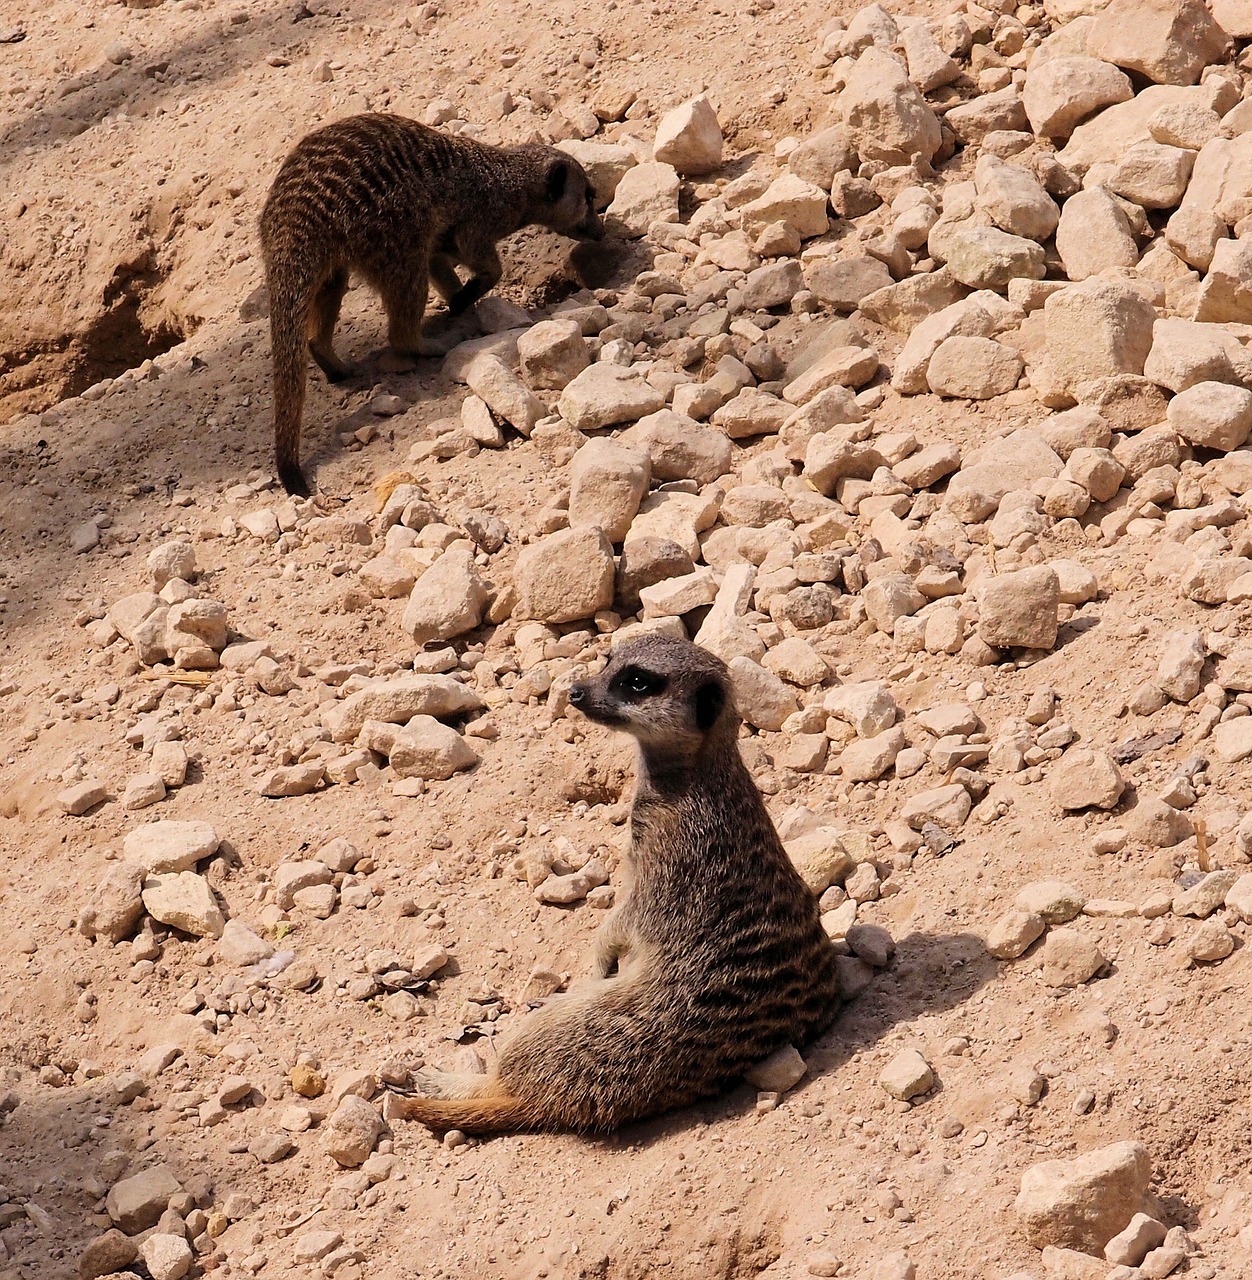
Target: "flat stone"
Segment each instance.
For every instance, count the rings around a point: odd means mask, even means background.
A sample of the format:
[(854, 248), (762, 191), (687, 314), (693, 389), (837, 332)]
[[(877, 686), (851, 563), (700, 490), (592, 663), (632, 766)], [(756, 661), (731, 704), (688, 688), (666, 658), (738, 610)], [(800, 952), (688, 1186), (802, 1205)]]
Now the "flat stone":
[(934, 1086), (935, 1078), (931, 1067), (916, 1049), (906, 1048), (898, 1052), (880, 1073), (878, 1082), (885, 1091), (897, 1100), (906, 1101), (925, 1093)]
[(999, 917), (988, 932), (985, 942), (985, 946), (989, 954), (998, 959), (1010, 960), (1019, 957), (1045, 932), (1046, 924), (1042, 917), (1034, 913), (1018, 910), (1012, 910)]
[(1116, 765), (1107, 753), (1082, 746), (1070, 747), (1052, 769), (1049, 786), (1053, 799), (1062, 809), (1073, 812), (1091, 807), (1110, 809), (1116, 805), (1127, 785)]
[(144, 880), (142, 894), (143, 906), (154, 919), (195, 936), (219, 938), (224, 930), (225, 920), (208, 881), (190, 871), (150, 875)]

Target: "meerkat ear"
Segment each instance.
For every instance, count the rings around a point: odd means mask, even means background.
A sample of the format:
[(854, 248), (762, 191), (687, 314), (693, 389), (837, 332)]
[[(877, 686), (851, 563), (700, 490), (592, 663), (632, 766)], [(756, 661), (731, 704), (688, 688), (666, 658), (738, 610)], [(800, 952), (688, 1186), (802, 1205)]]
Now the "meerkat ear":
[(706, 733), (713, 725), (720, 715), (725, 703), (725, 695), (721, 686), (712, 681), (697, 688), (694, 701), (696, 722), (699, 729)]
[(569, 182), (570, 170), (567, 162), (560, 160), (554, 160), (549, 165), (545, 174), (545, 182), (547, 198), (552, 203), (559, 203), (564, 196)]

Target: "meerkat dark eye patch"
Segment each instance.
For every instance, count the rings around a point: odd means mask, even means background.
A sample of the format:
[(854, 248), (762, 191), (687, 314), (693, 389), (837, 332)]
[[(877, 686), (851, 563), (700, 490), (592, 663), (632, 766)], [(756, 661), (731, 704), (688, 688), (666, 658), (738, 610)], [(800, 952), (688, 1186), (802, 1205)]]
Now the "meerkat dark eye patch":
[(653, 696), (662, 692), (667, 685), (664, 677), (636, 666), (628, 666), (616, 675), (611, 684), (614, 691), (626, 696), (639, 698)]
[(710, 682), (698, 687), (694, 700), (696, 722), (700, 731), (708, 731), (718, 719), (725, 704), (725, 694), (720, 685)]

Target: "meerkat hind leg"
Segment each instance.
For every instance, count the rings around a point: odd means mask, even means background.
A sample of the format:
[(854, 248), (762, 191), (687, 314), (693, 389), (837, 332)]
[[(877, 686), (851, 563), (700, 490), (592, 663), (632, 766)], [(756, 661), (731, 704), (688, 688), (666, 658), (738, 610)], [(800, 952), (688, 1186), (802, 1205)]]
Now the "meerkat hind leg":
[(341, 382), (352, 375), (353, 369), (337, 357), (333, 348), (333, 338), (343, 299), (348, 286), (348, 273), (344, 270), (337, 270), (326, 281), (315, 296), (310, 317), (309, 349), (311, 355), (330, 383)]
[(415, 357), (436, 356), (444, 354), (422, 336), (422, 326), (428, 295), (428, 279), (426, 267), (415, 268), (407, 277), (394, 279), (382, 290), (382, 298), (389, 322), (388, 341), (395, 355)]

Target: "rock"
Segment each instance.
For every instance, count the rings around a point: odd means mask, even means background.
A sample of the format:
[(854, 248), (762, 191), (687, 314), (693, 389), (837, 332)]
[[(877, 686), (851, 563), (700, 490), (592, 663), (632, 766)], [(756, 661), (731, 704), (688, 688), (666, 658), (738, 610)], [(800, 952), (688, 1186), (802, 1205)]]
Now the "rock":
[(900, 812), (900, 817), (913, 831), (919, 831), (930, 822), (947, 831), (959, 829), (969, 815), (972, 805), (968, 791), (958, 783), (953, 783), (916, 794), (906, 801)]
[(918, 591), (912, 578), (902, 573), (889, 573), (868, 583), (861, 595), (869, 618), (880, 631), (889, 634), (893, 633), (898, 619), (912, 615), (925, 606), (926, 598)]
[(1192, 384), (1178, 393), (1168, 405), (1168, 422), (1182, 438), (1193, 444), (1225, 452), (1238, 448), (1252, 433), (1252, 391), (1220, 382), (1203, 381)]
[(435, 640), (455, 639), (480, 625), (489, 594), (474, 561), (475, 550), (467, 544), (453, 545), (448, 547), (414, 585), (404, 612), (402, 627), (419, 647)]
[(1252, 756), (1252, 718), (1246, 716), (1219, 723), (1215, 727), (1213, 733), (1214, 753), (1222, 763), (1237, 763)]
[(354, 742), (367, 720), (403, 724), (418, 714), (449, 718), (472, 714), (483, 709), (483, 700), (470, 688), (451, 675), (419, 674), (373, 683), (321, 712), (322, 725), (331, 733), (333, 741), (340, 743)]
[(152, 577), (153, 590), (159, 592), (172, 578), (188, 582), (194, 578), (196, 570), (194, 549), (191, 543), (183, 539), (176, 539), (162, 544), (149, 553), (147, 560), (147, 568)]
[(741, 287), (745, 309), (749, 311), (761, 311), (785, 306), (806, 284), (800, 263), (792, 259), (781, 259), (761, 266), (750, 272)]
[(431, 717), (418, 715), (412, 718), (392, 739), (388, 755), (390, 765), (398, 777), (415, 777), (433, 780), (445, 780), (462, 770), (474, 767), (480, 757), (461, 734)]
[(1031, 912), (1012, 910), (1000, 917), (988, 932), (985, 943), (986, 951), (995, 958), (1007, 960), (1014, 959), (1023, 954), (1045, 931), (1046, 924), (1042, 917)]
[(837, 173), (857, 168), (859, 161), (849, 130), (843, 124), (836, 124), (811, 135), (800, 143), (787, 158), (787, 166), (790, 171), (810, 185), (829, 191)]
[(224, 930), (225, 921), (212, 890), (204, 878), (189, 871), (149, 875), (143, 882), (142, 896), (143, 906), (154, 919), (195, 936), (219, 938)]
[(788, 856), (812, 892), (819, 897), (829, 887), (845, 878), (854, 866), (852, 858), (843, 847), (835, 830), (827, 827), (819, 828), (788, 840), (784, 846)]
[(1080, 915), (1086, 902), (1086, 897), (1082, 892), (1066, 882), (1057, 880), (1047, 880), (1028, 883), (1016, 894), (1015, 905), (1018, 911), (1038, 915), (1047, 924), (1055, 925), (1065, 923)]
[(1238, 383), (1244, 381), (1252, 369), (1243, 348), (1232, 335), (1220, 327), (1178, 319), (1162, 318), (1157, 321), (1153, 331), (1153, 343), (1144, 366), (1145, 377), (1176, 394), (1200, 382)]
[(1106, 1243), (1102, 1256), (1109, 1262), (1121, 1266), (1137, 1267), (1149, 1251), (1156, 1248), (1164, 1242), (1167, 1230), (1164, 1225), (1143, 1213), (1135, 1213), (1126, 1227)]
[(582, 166), (594, 188), (597, 207), (607, 206), (613, 199), (618, 185), (625, 173), (637, 163), (635, 155), (626, 147), (613, 144), (591, 142), (578, 139), (568, 139), (557, 143), (558, 148), (573, 156)]
[(683, 177), (704, 174), (718, 168), (721, 164), (723, 143), (722, 131), (715, 111), (705, 95), (701, 95), (672, 110), (662, 117), (657, 129), (653, 151), (655, 161), (671, 166)]
[(1243, 874), (1236, 879), (1228, 891), (1225, 900), (1225, 905), (1232, 910), (1243, 923), (1252, 923), (1252, 874)]
[(892, 471), (903, 483), (916, 490), (929, 488), (959, 468), (961, 460), (959, 448), (955, 444), (946, 442), (925, 446), (901, 461), (893, 464)]
[(978, 584), (979, 634), (986, 644), (996, 647), (1016, 647), (1051, 649), (1056, 642), (1059, 584), (1055, 572), (1047, 566), (1035, 566), (984, 579)]
[(717, 518), (720, 495), (661, 490), (650, 494), (641, 502), (639, 513), (633, 523), (627, 541), (632, 542), (638, 538), (651, 537), (674, 541), (693, 559), (702, 556), (699, 534), (710, 528)]
[(1027, 121), (1021, 99), (1015, 87), (1011, 86), (1002, 90), (984, 94), (949, 110), (944, 117), (944, 122), (962, 143), (968, 146), (981, 144), (989, 132), (1018, 131), (1026, 129)]
[(945, 267), (912, 276), (863, 296), (859, 301), (859, 308), (867, 318), (893, 331), (907, 335), (919, 322), (964, 298), (968, 290)]
[(1004, 162), (988, 153), (978, 157), (974, 178), (977, 195), (977, 206), (986, 212), (1001, 230), (1011, 235), (1042, 242), (1056, 231), (1060, 214), (1057, 205), (1034, 175), (1020, 166)]
[(783, 681), (758, 663), (744, 656), (737, 656), (728, 663), (733, 687), (736, 707), (744, 720), (758, 729), (773, 731), (780, 729), (786, 718), (796, 710), (796, 695)]
[(804, 276), (807, 287), (825, 304), (839, 311), (851, 312), (856, 309), (867, 296), (894, 284), (890, 272), (881, 261), (866, 254), (841, 258), (818, 258), (806, 266)]
[(946, 245), (947, 268), (956, 279), (974, 289), (1005, 290), (1010, 280), (1018, 278), (1042, 279), (1046, 271), (1044, 251), (1040, 245), (1022, 236), (1010, 234), (995, 227), (972, 225), (954, 232)]
[(348, 1094), (343, 1097), (323, 1128), (322, 1146), (324, 1151), (339, 1165), (346, 1168), (358, 1168), (370, 1155), (387, 1128), (377, 1110), (363, 1098), (355, 1094)]
[(516, 563), (514, 576), (518, 597), (514, 617), (552, 623), (569, 622), (592, 617), (613, 604), (614, 564), (611, 545), (603, 532), (595, 528), (571, 528), (545, 537), (524, 547)]
[[(1164, 233), (1165, 250), (1173, 257), (1163, 260), (1172, 278), (1188, 281), (1193, 278), (1186, 272), (1186, 267), (1192, 267), (1201, 272), (1207, 271), (1216, 253), (1217, 246), (1227, 235), (1227, 225), (1211, 208), (1184, 205), (1169, 220)], [(1156, 261), (1163, 261), (1158, 251)]]
[(144, 825), (129, 832), (123, 840), (123, 854), (129, 860), (136, 862), (149, 874), (190, 871), (200, 862), (212, 856), (220, 845), (220, 838), (208, 822), (163, 820)]
[(740, 207), (746, 226), (760, 228), (780, 221), (789, 223), (805, 239), (825, 234), (829, 225), (827, 210), (829, 199), (828, 191), (809, 182), (794, 173), (785, 173), (776, 178), (760, 196)]
[(615, 578), (615, 600), (625, 614), (637, 613), (641, 606), (640, 591), (649, 586), (692, 573), (694, 566), (691, 556), (674, 542), (659, 538), (643, 537), (633, 539), (626, 543), (619, 558)]
[(169, 658), (165, 643), (168, 606), (159, 596), (149, 592), (139, 592), (122, 598), (108, 611), (107, 618), (118, 634), (132, 644), (140, 661), (147, 666)]
[(1209, 916), (1224, 904), (1227, 895), (1238, 877), (1238, 872), (1231, 870), (1218, 870), (1206, 874), (1190, 888), (1181, 890), (1174, 895), (1172, 908), (1175, 915), (1204, 919)]
[(193, 1253), (184, 1235), (157, 1233), (146, 1237), (140, 1248), (140, 1254), (152, 1280), (180, 1280), (189, 1273), (193, 1260)]
[(143, 869), (133, 864), (122, 863), (109, 868), (100, 883), (90, 905), (82, 914), (78, 923), (79, 931), (89, 938), (104, 938), (113, 943), (118, 943), (130, 935), (142, 916), (144, 907), (142, 899)]
[(807, 1072), (807, 1067), (801, 1055), (791, 1044), (784, 1046), (748, 1070), (744, 1077), (747, 1083), (760, 1090), (781, 1093), (785, 1092), (799, 1082)]
[(861, 738), (870, 738), (882, 733), (895, 724), (900, 710), (883, 681), (869, 681), (846, 685), (830, 690), (826, 695), (822, 705), (829, 714), (849, 722)]
[(159, 1220), (171, 1197), (182, 1193), (182, 1187), (165, 1164), (159, 1164), (113, 1184), (106, 1198), (106, 1210), (116, 1226), (129, 1234), (136, 1234), (154, 1226)]
[(851, 443), (841, 431), (818, 432), (808, 439), (804, 454), (804, 476), (819, 493), (833, 498), (838, 481), (848, 478), (870, 479), (880, 467), (886, 466), (886, 461), (878, 451), (867, 443)]
[(561, 390), (590, 364), (591, 357), (579, 325), (575, 321), (556, 318), (537, 323), (519, 336), (517, 346), (521, 373), (531, 387), (538, 389)]
[(80, 1280), (98, 1280), (115, 1272), (121, 1272), (138, 1259), (138, 1250), (135, 1242), (116, 1228), (112, 1228), (88, 1242), (79, 1258), (78, 1269)]
[(558, 405), (561, 416), (571, 425), (581, 431), (597, 430), (620, 423), (633, 421), (663, 409), (666, 395), (645, 381), (637, 370), (605, 362), (598, 362), (585, 368), (563, 390)]
[(1116, 199), (1106, 188), (1096, 186), (1079, 192), (1064, 203), (1056, 234), (1056, 248), (1070, 281), (1080, 281), (1113, 268), (1132, 268), (1139, 262), (1139, 249), (1127, 215)]
[(1131, 837), (1151, 847), (1168, 848), (1178, 844), (1190, 837), (1193, 833), (1192, 823), (1187, 816), (1163, 801), (1155, 798), (1145, 798), (1127, 815), (1127, 827)]
[(884, 1068), (879, 1076), (879, 1084), (891, 1096), (901, 1101), (907, 1101), (930, 1090), (934, 1086), (935, 1078), (931, 1067), (916, 1049), (906, 1048), (898, 1052)]
[(833, 387), (860, 387), (872, 380), (877, 373), (880, 363), (875, 349), (856, 345), (834, 347), (825, 351), (819, 359), (789, 380), (783, 391), (783, 397), (790, 405), (805, 406), (821, 392)]
[(840, 775), (849, 782), (859, 782), (875, 780), (882, 777), (893, 765), (897, 756), (908, 745), (902, 728), (895, 728), (871, 738), (856, 741), (844, 748), (839, 757)]
[(1154, 683), (1174, 701), (1188, 702), (1198, 694), (1201, 683), (1201, 674), (1208, 651), (1200, 631), (1172, 631), (1166, 636)]
[(679, 214), (678, 197), (680, 183), (677, 171), (668, 163), (653, 162), (636, 165), (625, 172), (618, 182), (613, 198), (604, 215), (606, 230), (630, 238), (641, 238), (655, 222), (677, 222)]
[(938, 395), (982, 400), (1006, 393), (1016, 386), (1024, 368), (1022, 358), (1014, 349), (990, 339), (958, 336), (949, 338), (940, 343), (930, 360), (927, 371), (928, 386)]
[(1139, 291), (1125, 283), (1092, 278), (1054, 293), (1044, 304), (1045, 329), (1049, 363), (1054, 379), (1072, 393), (1084, 381), (1119, 374), (1141, 374), (1152, 344), (1155, 310)]
[(1069, 1160), (1051, 1160), (1033, 1166), (1026, 1171), (1014, 1206), (1030, 1242), (1040, 1248), (1050, 1245), (1077, 1249), (1099, 1255), (1114, 1236), (1125, 1228), (1142, 1203), (1150, 1182), (1151, 1164), (1147, 1149), (1138, 1142), (1118, 1142)]
[(1045, 985), (1056, 988), (1076, 987), (1090, 980), (1107, 962), (1095, 944), (1083, 934), (1070, 929), (1053, 929), (1047, 934), (1039, 953)]
[(1049, 57), (1028, 70), (1021, 100), (1034, 133), (1051, 138), (1067, 138), (1076, 125), (1104, 107), (1131, 99), (1135, 95), (1130, 79), (1113, 64), (1091, 57)]
[(1197, 297), (1193, 317), (1196, 322), (1229, 323), (1252, 323), (1252, 248), (1245, 240), (1218, 239), (1213, 247), (1207, 273)]
[(1092, 807), (1110, 809), (1116, 805), (1126, 785), (1115, 763), (1107, 753), (1082, 746), (1073, 746), (1068, 749), (1053, 768), (1050, 780), (1050, 789), (1053, 799), (1062, 809), (1073, 812)]
[(1146, 209), (1176, 208), (1185, 193), (1192, 170), (1194, 152), (1185, 149), (1145, 141), (1129, 149), (1117, 162), (1105, 183), (1110, 191)]
[(599, 526), (611, 543), (623, 542), (649, 484), (650, 463), (647, 455), (608, 439), (595, 439), (587, 442), (576, 452), (570, 465), (569, 524), (571, 528)]
[(706, 484), (731, 471), (732, 445), (723, 433), (701, 425), (685, 415), (664, 409), (641, 419), (617, 438), (621, 444), (647, 452), (652, 479), (660, 482), (689, 479)]
[(944, 51), (932, 35), (925, 22), (917, 22), (906, 27), (899, 37), (899, 42), (906, 55), (909, 78), (921, 93), (925, 94), (952, 82), (960, 77), (962, 70), (959, 64)]
[(56, 800), (57, 806), (68, 816), (81, 816), (105, 801), (108, 797), (108, 788), (97, 779), (88, 779), (63, 789), (57, 793)]
[(1087, 49), (1091, 55), (1138, 74), (1159, 85), (1195, 85), (1205, 67), (1222, 59), (1230, 45), (1227, 35), (1215, 22), (1207, 5), (1198, 0), (1114, 0), (1098, 13), (1087, 34)]
[(278, 798), (300, 796), (311, 793), (322, 784), (326, 773), (325, 764), (319, 760), (296, 765), (279, 767), (268, 771), (259, 779), (257, 786), (258, 793), (269, 798)]
[(857, 152), (864, 159), (878, 160), (890, 165), (908, 165), (917, 157), (928, 163), (940, 148), (941, 134), (938, 120), (918, 89), (909, 81), (904, 65), (893, 55), (872, 46), (860, 54), (836, 103), (837, 116), (848, 129)]
[(241, 967), (247, 967), (267, 959), (273, 954), (273, 947), (241, 920), (233, 919), (226, 922), (218, 945), (218, 954), (226, 963)]
[(787, 403), (756, 388), (744, 388), (712, 414), (711, 422), (733, 440), (748, 439), (759, 435), (777, 433), (794, 411)]

